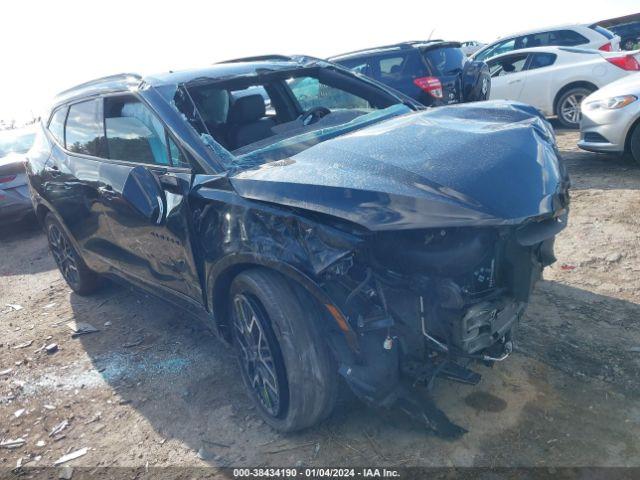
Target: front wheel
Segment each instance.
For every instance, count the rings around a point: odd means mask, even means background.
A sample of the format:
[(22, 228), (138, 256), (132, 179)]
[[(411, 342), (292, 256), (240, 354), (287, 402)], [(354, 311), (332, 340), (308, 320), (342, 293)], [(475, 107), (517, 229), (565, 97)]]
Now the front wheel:
[(634, 127), (634, 128), (629, 137), (628, 146), (630, 157), (635, 161), (637, 165), (640, 165), (640, 123)]
[(558, 100), (556, 107), (556, 114), (560, 122), (564, 127), (574, 129), (579, 128), (582, 115), (581, 110), (581, 104), (584, 99), (594, 91), (584, 87), (576, 87), (565, 91)]
[(64, 230), (53, 214), (48, 213), (44, 221), (49, 247), (58, 268), (66, 282), (73, 291), (80, 295), (89, 295), (99, 288), (100, 284), (100, 279), (97, 274), (88, 268), (71, 243)]
[(239, 274), (232, 283), (230, 293), (230, 309), (232, 318), (234, 343), (237, 350), (243, 382), (262, 417), (269, 425), (280, 431), (296, 431), (310, 426), (322, 420), (330, 414), (335, 404), (338, 386), (337, 367), (319, 327), (321, 313), (305, 291), (292, 284), (278, 273), (261, 269), (252, 269)]

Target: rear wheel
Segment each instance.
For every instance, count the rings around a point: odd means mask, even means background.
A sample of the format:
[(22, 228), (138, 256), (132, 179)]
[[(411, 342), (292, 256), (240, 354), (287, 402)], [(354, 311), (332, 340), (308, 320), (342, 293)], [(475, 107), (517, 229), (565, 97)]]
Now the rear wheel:
[(255, 403), (261, 415), (268, 424), (280, 431), (294, 431), (308, 427), (322, 420), (330, 414), (335, 404), (338, 385), (337, 368), (318, 324), (320, 314), (316, 305), (303, 290), (289, 282), (278, 273), (261, 269), (254, 269), (242, 273), (232, 281), (230, 296), (234, 343), (237, 350), (243, 380), (250, 396)]
[(564, 92), (558, 100), (556, 107), (556, 114), (560, 122), (565, 127), (573, 129), (579, 128), (582, 114), (581, 113), (581, 104), (584, 99), (593, 92), (593, 90), (585, 87), (574, 87)]
[(63, 277), (71, 289), (79, 295), (87, 295), (94, 292), (100, 285), (100, 280), (97, 274), (88, 268), (71, 243), (64, 230), (52, 213), (48, 213), (44, 223), (50, 250), (59, 269)]

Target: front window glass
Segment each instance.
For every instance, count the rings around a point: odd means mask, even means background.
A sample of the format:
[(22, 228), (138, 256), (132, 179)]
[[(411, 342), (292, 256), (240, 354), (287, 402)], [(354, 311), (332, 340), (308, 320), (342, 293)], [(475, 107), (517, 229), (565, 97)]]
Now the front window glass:
[(163, 165), (169, 165), (168, 149), (163, 125), (149, 109), (148, 107), (132, 96), (105, 98), (105, 123), (109, 158), (119, 160), (140, 163)]
[(95, 156), (105, 156), (105, 146), (102, 107), (102, 100), (96, 99), (75, 104), (70, 106), (65, 129), (66, 148), (71, 152)]
[(171, 137), (168, 137), (169, 151), (170, 156), (172, 165), (178, 167), (189, 168), (192, 166), (188, 160), (178, 146)]
[[(484, 61), (492, 57), (505, 53), (512, 51), (516, 48), (516, 39), (509, 39), (496, 43), (495, 45), (488, 47), (484, 50), (478, 53), (473, 59), (479, 61)], [(517, 48), (523, 48), (522, 46)]]
[(515, 55), (491, 61), (488, 64), (490, 71), (491, 77), (497, 77), (520, 72), (524, 69), (527, 57), (528, 56), (526, 55)]

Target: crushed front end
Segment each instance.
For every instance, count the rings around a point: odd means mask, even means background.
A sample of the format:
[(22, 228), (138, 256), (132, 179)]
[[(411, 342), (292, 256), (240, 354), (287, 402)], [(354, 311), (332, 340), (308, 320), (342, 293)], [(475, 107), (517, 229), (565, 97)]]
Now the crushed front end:
[[(391, 405), (401, 401), (410, 403), (409, 412), (427, 418), (440, 413), (433, 404), (425, 415), (423, 400), (416, 400), (406, 386), (421, 383), (430, 388), (438, 377), (473, 384), (479, 383), (480, 375), (471, 369), (473, 361), (489, 363), (504, 360), (513, 350), (514, 332), (527, 304), (534, 284), (541, 276), (543, 268), (554, 262), (553, 247), (555, 235), (566, 226), (567, 212), (563, 209), (555, 215), (540, 219), (531, 219), (520, 225), (489, 227), (461, 227), (379, 232), (371, 235), (353, 255), (346, 257), (324, 272), (324, 288), (337, 302), (356, 334), (359, 353), (341, 366), (341, 374), (359, 396), (379, 405)], [(441, 425), (429, 425), (447, 436), (454, 436), (462, 432), (444, 419)]]
[[(401, 116), (313, 146), (283, 161), (274, 161), (240, 171), (232, 177), (232, 186), (243, 198), (283, 207), (311, 223), (298, 238), (302, 247), (285, 251), (322, 291), (321, 298), (339, 331), (328, 337), (344, 378), (358, 396), (377, 405), (398, 405), (447, 437), (461, 433), (428, 399), (415, 397), (413, 386), (422, 383), (431, 388), (435, 379), (443, 377), (473, 384), (481, 378), (472, 369), (474, 361), (491, 363), (506, 358), (513, 349), (514, 333), (542, 269), (553, 262), (553, 238), (565, 227), (569, 205), (569, 177), (558, 152), (552, 127), (532, 106), (507, 102), (477, 102)], [(277, 245), (290, 245), (288, 236)]]

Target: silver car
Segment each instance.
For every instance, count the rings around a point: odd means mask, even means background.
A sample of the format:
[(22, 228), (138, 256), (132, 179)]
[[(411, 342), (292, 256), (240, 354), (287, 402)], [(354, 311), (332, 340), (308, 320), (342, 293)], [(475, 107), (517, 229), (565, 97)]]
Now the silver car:
[(584, 150), (607, 153), (629, 153), (640, 165), (640, 73), (635, 73), (607, 85), (591, 94), (582, 101), (581, 137), (577, 145)]
[(15, 129), (11, 130), (0, 131), (0, 221), (19, 221), (32, 212), (32, 206), (26, 177), (25, 162), (25, 155), (34, 143), (35, 133), (32, 129)]

